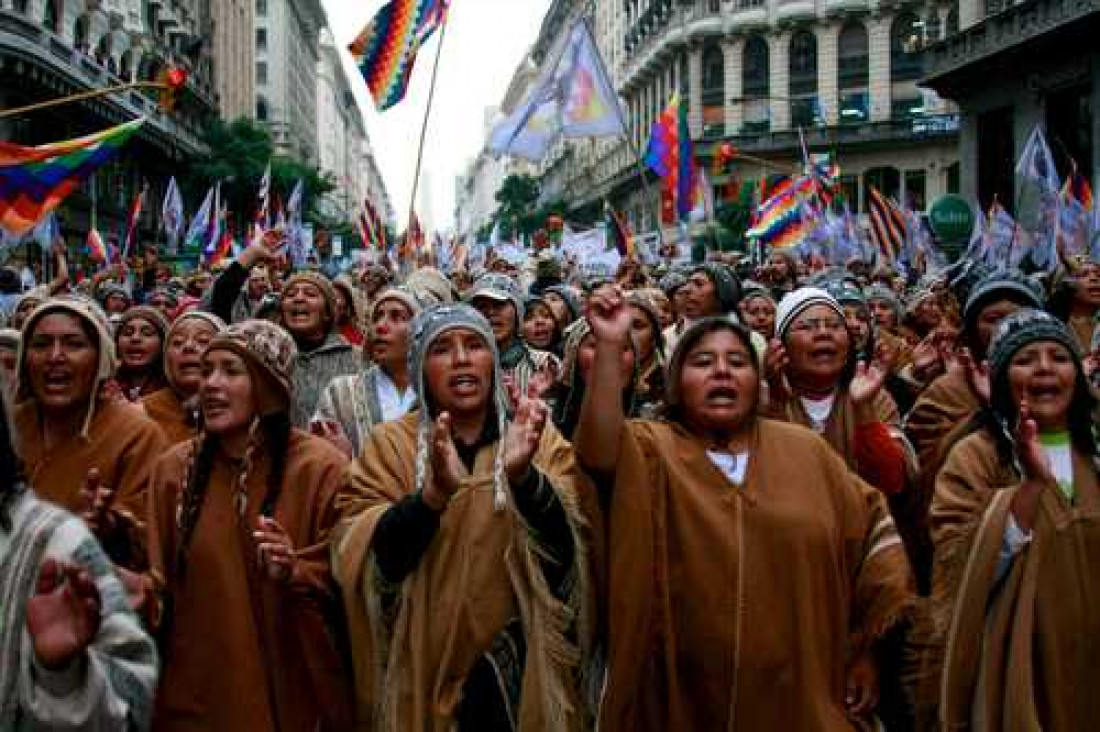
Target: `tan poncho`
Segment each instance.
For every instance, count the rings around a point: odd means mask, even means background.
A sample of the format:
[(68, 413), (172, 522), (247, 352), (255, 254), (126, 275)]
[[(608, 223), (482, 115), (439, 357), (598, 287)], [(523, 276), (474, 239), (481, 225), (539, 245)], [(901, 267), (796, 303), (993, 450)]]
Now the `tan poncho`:
[(146, 415), (159, 426), (169, 441), (173, 445), (187, 441), (197, 436), (197, 428), (189, 422), (185, 410), (176, 393), (171, 387), (166, 387), (142, 398), (142, 402)]
[(392, 616), (383, 617), (371, 542), (379, 519), (393, 504), (414, 491), (418, 411), (400, 420), (381, 424), (372, 431), (359, 458), (352, 464), (349, 491), (341, 502), (344, 519), (333, 541), (333, 570), (344, 592), (353, 650), (360, 728), (385, 732), (450, 731), (468, 673), (510, 619), (521, 617), (527, 648), (517, 728), (529, 732), (584, 729), (589, 720), (580, 692), (581, 667), (590, 630), (583, 530), (573, 480), (574, 461), (569, 446), (552, 426), (547, 425), (533, 463), (553, 485), (574, 528), (576, 582), (568, 602), (559, 602), (547, 587), (539, 566), (539, 548), (510, 501), (505, 511), (493, 512), (492, 465), (497, 443), (485, 447), (477, 454), (474, 469), (442, 515), (440, 527), (416, 569), (402, 583)]
[(759, 419), (744, 485), (736, 487), (710, 462), (703, 443), (679, 426), (646, 421), (630, 422), (624, 435), (607, 521), (609, 558), (606, 581), (609, 673), (599, 727), (610, 732), (689, 730), (850, 730), (860, 726), (845, 711), (846, 663), (897, 623), (911, 608), (913, 578), (882, 495), (853, 476), (828, 443), (802, 427)]
[(948, 730), (1065, 732), (1095, 729), (1100, 722), (1100, 697), (1095, 686), (1100, 675), (1100, 520), (1100, 497), (1095, 468), (1076, 454), (1074, 465), (1076, 500), (1072, 505), (1055, 484), (1044, 487), (1030, 543), (1015, 558), (1001, 584), (995, 584), (995, 569), (1013, 499), (1020, 485), (986, 432), (979, 432), (960, 442), (950, 455), (937, 482), (932, 509), (932, 522), (936, 551), (934, 582), (934, 618), (947, 643), (941, 685), (940, 717)]

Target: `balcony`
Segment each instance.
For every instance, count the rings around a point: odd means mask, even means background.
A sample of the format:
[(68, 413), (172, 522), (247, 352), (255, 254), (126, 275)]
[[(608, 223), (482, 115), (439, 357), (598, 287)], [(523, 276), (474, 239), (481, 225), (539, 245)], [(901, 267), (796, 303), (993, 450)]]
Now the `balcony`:
[[(829, 147), (853, 145), (880, 145), (887, 149), (900, 142), (911, 142), (949, 140), (957, 137), (959, 128), (959, 115), (923, 115), (907, 119), (897, 119), (881, 122), (803, 128), (806, 145), (813, 147)], [(778, 131), (750, 131), (743, 125), (741, 134), (728, 138), (738, 149), (748, 153), (771, 154), (800, 150), (801, 146), (798, 129)]]
[(794, 22), (806, 20), (813, 20), (816, 16), (816, 10), (814, 0), (787, 0), (779, 4), (775, 11), (775, 20), (780, 23), (787, 22)]
[(869, 9), (869, 5), (868, 0), (823, 0), (823, 9), (826, 15), (842, 14), (854, 11), (864, 11)]

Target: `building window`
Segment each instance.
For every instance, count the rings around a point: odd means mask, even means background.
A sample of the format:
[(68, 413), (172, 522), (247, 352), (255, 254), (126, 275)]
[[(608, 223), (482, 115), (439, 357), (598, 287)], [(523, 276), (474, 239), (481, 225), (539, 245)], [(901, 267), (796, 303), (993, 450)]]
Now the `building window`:
[(258, 61), (256, 64), (256, 79), (258, 84), (267, 84), (268, 78), (268, 67), (266, 62), (262, 61)]
[(838, 86), (840, 90), (855, 89), (866, 89), (869, 84), (869, 46), (866, 28), (860, 21), (847, 23), (841, 30), (838, 40)]
[(920, 51), (923, 39), (923, 24), (913, 13), (903, 13), (895, 18), (891, 27), (891, 80), (895, 83), (901, 81), (912, 81), (918, 79), (922, 72)]
[(702, 85), (703, 131), (704, 137), (721, 137), (725, 130), (725, 71), (723, 51), (717, 43), (711, 43), (704, 47), (702, 58)]
[(796, 127), (811, 126), (820, 122), (822, 117), (817, 97), (817, 49), (816, 36), (808, 30), (795, 31), (791, 39), (789, 55), (789, 70), (790, 74), (789, 89), (791, 124)]
[(256, 51), (267, 51), (267, 28), (257, 28), (255, 32)]
[(891, 115), (892, 119), (903, 120), (911, 119), (917, 117), (925, 112), (923, 99), (920, 96), (895, 99), (892, 103)]
[(865, 91), (847, 92), (840, 95), (839, 123), (844, 124), (853, 124), (866, 122), (869, 118), (869, 94)]
[(890, 166), (869, 169), (864, 176), (865, 182), (867, 186), (872, 186), (880, 192), (886, 198), (892, 198), (896, 200), (899, 194), (901, 177), (900, 172), (895, 168)]
[(910, 170), (904, 172), (905, 188), (905, 204), (910, 210), (922, 212), (926, 210), (927, 204), (926, 200), (927, 188), (927, 176), (925, 170)]
[(54, 33), (60, 33), (61, 19), (58, 4), (59, 0), (47, 0), (44, 7), (43, 24), (47, 29)]
[(744, 111), (743, 115), (744, 125), (742, 132), (749, 133), (767, 131), (769, 127), (770, 66), (768, 42), (761, 36), (753, 35), (746, 40), (743, 50), (743, 66), (742, 79)]
[(256, 15), (259, 17), (266, 17), (268, 10), (268, 5), (267, 0), (256, 0)]
[(264, 98), (261, 97), (257, 99), (256, 108), (256, 116), (258, 121), (265, 122), (268, 120), (269, 116), (268, 104)]

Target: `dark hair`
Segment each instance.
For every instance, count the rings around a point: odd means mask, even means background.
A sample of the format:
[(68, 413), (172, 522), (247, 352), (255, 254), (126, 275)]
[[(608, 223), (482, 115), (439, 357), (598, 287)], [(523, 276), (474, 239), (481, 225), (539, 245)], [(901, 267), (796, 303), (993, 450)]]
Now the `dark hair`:
[(9, 422), (6, 401), (0, 393), (0, 530), (11, 531), (10, 509), (14, 501), (26, 488), (22, 465), (15, 451)]
[[(220, 442), (216, 435), (204, 434), (198, 442), (180, 502), (179, 535), (176, 558), (177, 575), (183, 577), (186, 567), (186, 554), (200, 515), (208, 490), (214, 461)], [(270, 456), (271, 464), (266, 492), (259, 513), (264, 516), (271, 516), (282, 492), (292, 424), (286, 411), (261, 418), (259, 425), (265, 447), (265, 452)], [(254, 465), (245, 469), (255, 469)]]
[(681, 389), (681, 375), (683, 364), (688, 354), (708, 335), (722, 331), (733, 333), (742, 343), (749, 354), (754, 370), (759, 374), (761, 370), (761, 365), (751, 339), (751, 332), (741, 324), (726, 317), (712, 316), (700, 320), (687, 329), (677, 344), (671, 359), (668, 371), (666, 420), (685, 425), (685, 417)]

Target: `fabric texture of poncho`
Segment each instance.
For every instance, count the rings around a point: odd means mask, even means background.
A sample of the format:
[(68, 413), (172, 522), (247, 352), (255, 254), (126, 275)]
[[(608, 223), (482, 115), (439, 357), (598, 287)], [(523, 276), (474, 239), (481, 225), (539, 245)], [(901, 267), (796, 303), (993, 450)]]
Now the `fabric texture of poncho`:
[(936, 550), (933, 618), (946, 643), (942, 677), (938, 677), (943, 729), (982, 732), (1036, 731), (1061, 732), (1095, 729), (1100, 716), (1100, 697), (1094, 688), (1100, 669), (1100, 576), (1095, 563), (1100, 554), (1100, 494), (1095, 465), (1075, 452), (1073, 469), (1076, 498), (1072, 504), (1054, 483), (1043, 487), (1030, 541), (1013, 560), (1004, 578), (997, 582), (994, 574), (1019, 480), (999, 454), (991, 436), (983, 431), (967, 437), (953, 449), (937, 482), (931, 517)]
[(633, 732), (679, 730), (851, 730), (865, 726), (849, 718), (845, 706), (845, 665), (906, 616), (912, 604), (912, 575), (883, 497), (850, 473), (830, 445), (802, 427), (759, 419), (752, 442), (744, 485), (735, 486), (712, 464), (701, 441), (677, 425), (642, 421), (627, 423), (606, 518), (608, 563), (601, 597), (607, 607), (609, 672), (600, 713), (600, 730)]
[(360, 729), (387, 732), (452, 730), (467, 675), (511, 618), (520, 617), (527, 649), (516, 729), (526, 732), (586, 729), (588, 717), (580, 689), (581, 665), (590, 628), (582, 520), (573, 484), (572, 451), (553, 427), (547, 424), (532, 464), (551, 482), (574, 528), (575, 583), (565, 603), (556, 599), (539, 569), (539, 542), (527, 530), (512, 500), (500, 511), (494, 497), (494, 462), (499, 443), (488, 444), (478, 453), (471, 476), (465, 479), (442, 516), (439, 530), (415, 570), (401, 584), (394, 609), (383, 612), (371, 543), (380, 518), (397, 502), (416, 491), (418, 413), (377, 426), (351, 470), (349, 490), (342, 503), (344, 519), (333, 540), (333, 568), (344, 594), (351, 634)]

